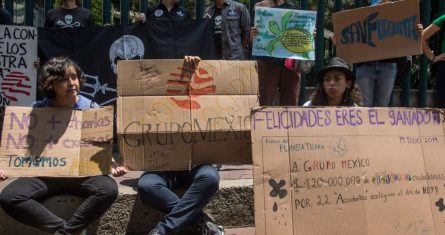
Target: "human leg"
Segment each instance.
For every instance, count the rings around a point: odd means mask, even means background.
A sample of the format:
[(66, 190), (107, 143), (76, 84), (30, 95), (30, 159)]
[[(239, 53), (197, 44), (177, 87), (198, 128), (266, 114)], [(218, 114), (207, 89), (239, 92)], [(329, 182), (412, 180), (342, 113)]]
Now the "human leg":
[(397, 66), (395, 62), (391, 63), (385, 62), (377, 62), (377, 77), (375, 86), (374, 97), (374, 107), (387, 107), (390, 102), (392, 92), (394, 88), (395, 79), (397, 74)]
[(118, 196), (118, 190), (116, 182), (110, 176), (94, 176), (92, 177), (88, 177), (75, 179), (71, 179), (67, 183), (66, 191), (79, 196), (86, 198), (71, 217), (66, 221), (65, 230), (68, 233), (75, 233), (80, 232), (106, 212)]
[[(208, 202), (218, 188), (219, 182), (219, 176), (216, 168), (210, 165), (202, 165), (193, 168), (191, 171), (173, 172), (152, 172), (144, 174), (138, 182), (138, 190), (143, 202), (156, 209), (168, 213), (157, 226), (156, 229), (162, 234), (168, 234), (176, 231), (186, 224), (193, 221), (201, 219), (202, 213), (202, 209)], [(171, 190), (179, 186), (186, 186), (187, 190), (181, 198), (180, 198)]]
[(375, 73), (376, 67), (376, 62), (368, 62), (366, 63), (360, 64), (356, 69), (356, 79), (357, 86), (358, 86), (363, 97), (363, 99), (364, 105), (369, 107), (373, 106), (374, 94), (376, 75), (376, 71)]
[(300, 86), (301, 78), (300, 73), (296, 73), (284, 67), (282, 67), (280, 73), (280, 80), (279, 84), (280, 92), (280, 105), (289, 106), (297, 106), (298, 104), (300, 90)]
[(258, 66), (259, 89), (259, 97), (260, 105), (263, 106), (272, 105), (273, 103), (279, 80), (280, 72), (280, 66), (275, 66), (261, 60), (258, 60), (257, 64)]
[(40, 202), (60, 192), (56, 184), (52, 184), (51, 179), (48, 183), (47, 178), (35, 178), (28, 177), (24, 178), (19, 178), (14, 181), (5, 188), (3, 190), (0, 196), (0, 204), (6, 213), (16, 220), (20, 222), (48, 232), (55, 232), (58, 230), (63, 229), (65, 225), (65, 221), (54, 214), (41, 204)]

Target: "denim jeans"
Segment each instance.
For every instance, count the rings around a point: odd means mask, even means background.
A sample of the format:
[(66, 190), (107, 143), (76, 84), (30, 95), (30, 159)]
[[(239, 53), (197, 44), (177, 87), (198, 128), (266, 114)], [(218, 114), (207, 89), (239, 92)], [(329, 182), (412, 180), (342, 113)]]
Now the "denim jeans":
[[(32, 226), (47, 232), (62, 234), (76, 234), (80, 232), (102, 215), (111, 205), (117, 197), (118, 191), (116, 183), (113, 179), (107, 176), (93, 176), (95, 177), (73, 178), (53, 178), (49, 177), (19, 178), (4, 188), (0, 196), (0, 204), (4, 211), (19, 222)], [(86, 199), (75, 212), (71, 217), (65, 220), (57, 216), (43, 206), (40, 202), (53, 196), (62, 194), (70, 194), (80, 196)]]
[[(219, 176), (216, 168), (210, 165), (201, 165), (195, 167), (190, 171), (160, 172), (147, 172), (142, 175), (137, 184), (138, 191), (142, 202), (157, 210), (167, 214), (162, 221), (158, 223), (157, 228), (162, 234), (168, 234), (176, 232), (185, 224), (198, 220), (203, 214), (202, 209), (216, 192), (219, 186)], [(186, 190), (182, 198), (175, 194), (172, 190), (185, 186)]]
[(394, 84), (397, 72), (397, 66), (395, 62), (385, 62), (375, 61), (373, 62), (367, 62), (359, 65), (356, 69), (357, 85), (358, 85), (363, 96), (363, 100), (365, 105), (371, 107), (386, 107), (389, 105), (391, 96), (394, 86)]

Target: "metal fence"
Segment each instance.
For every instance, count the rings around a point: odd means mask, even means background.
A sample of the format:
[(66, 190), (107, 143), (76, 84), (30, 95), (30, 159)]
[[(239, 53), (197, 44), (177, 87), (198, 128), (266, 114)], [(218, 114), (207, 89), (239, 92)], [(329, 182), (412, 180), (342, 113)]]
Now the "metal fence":
[[(53, 7), (53, 0), (4, 0), (4, 7), (12, 14), (16, 23), (20, 17), (25, 18), (20, 20), (24, 25), (33, 26), (41, 26), (46, 12)], [(325, 14), (328, 0), (320, 0), (316, 2), (317, 16), (317, 32), (315, 46), (316, 53), (315, 70), (317, 71), (322, 67), (324, 62), (327, 57), (333, 54), (329, 49), (325, 51), (325, 46), (328, 40), (325, 39), (324, 31), (325, 27)], [(418, 76), (418, 107), (426, 107), (427, 103), (427, 87), (429, 75), (428, 72), (428, 61), (426, 57), (422, 55), (419, 62), (420, 68)], [(408, 72), (401, 81), (401, 106), (410, 107), (411, 78), (412, 74)], [(421, 2), (421, 22), (426, 28), (431, 22), (431, 12), (432, 0), (423, 0)], [(120, 24), (128, 24), (130, 21), (130, 6), (131, 0), (120, 0), (120, 12), (119, 16)], [(112, 0), (103, 0), (102, 19), (102, 23), (112, 23)], [(195, 0), (195, 12), (196, 18), (202, 17), (205, 6), (205, 0)], [(307, 81), (307, 77), (302, 75), (300, 98), (300, 104), (305, 103)], [(329, 0), (330, 3), (334, 3), (334, 11), (342, 11), (344, 0)], [(436, 9), (439, 16), (445, 12), (445, 0), (433, 0), (438, 2), (439, 9)], [(148, 6), (149, 0), (139, 0), (139, 11), (144, 13)], [(367, 0), (354, 0), (354, 7), (361, 7), (367, 5)], [(301, 0), (296, 3), (303, 9), (308, 9), (308, 0)], [(92, 0), (82, 0), (83, 7), (90, 9), (92, 5)], [(249, 0), (249, 6), (254, 6), (257, 0)], [(251, 12), (252, 20), (253, 18), (253, 7), (249, 7)], [(182, 5), (184, 0), (181, 0)]]

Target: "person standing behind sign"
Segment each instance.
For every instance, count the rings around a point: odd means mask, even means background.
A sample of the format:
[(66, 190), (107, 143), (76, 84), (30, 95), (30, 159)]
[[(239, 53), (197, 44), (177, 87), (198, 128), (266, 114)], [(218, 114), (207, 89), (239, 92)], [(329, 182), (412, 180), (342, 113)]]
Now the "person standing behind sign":
[(3, 2), (4, 1), (0, 0), (0, 25), (12, 25), (13, 23), (12, 18), (10, 14), (7, 10), (3, 8)]
[(210, 18), (214, 23), (215, 46), (216, 58), (220, 60), (245, 60), (244, 51), (245, 50), (249, 40), (250, 20), (250, 16), (247, 7), (241, 3), (231, 0), (214, 0), (213, 4), (207, 8), (204, 14), (204, 18)]
[[(375, 61), (371, 61), (357, 64), (356, 70), (357, 84), (361, 91), (363, 95), (365, 105), (371, 107), (386, 107), (389, 105), (391, 96), (393, 90), (396, 77), (397, 73), (397, 63), (396, 65), (397, 58), (388, 59)], [(389, 3), (389, 0), (373, 0), (370, 5), (384, 4)]]
[[(258, 66), (259, 90), (260, 95), (259, 100), (261, 106), (272, 105), (278, 86), (280, 93), (280, 100), (279, 105), (292, 106), (298, 105), (298, 101), (301, 77), (300, 73), (289, 68), (285, 67), (285, 59), (262, 56), (257, 57)], [(294, 5), (289, 3), (285, 0), (276, 0), (272, 1), (264, 0), (255, 4), (255, 7), (270, 7), (286, 9), (297, 9)], [(250, 40), (252, 43), (254, 39), (258, 34), (258, 30), (256, 27), (252, 27), (250, 31)]]
[(44, 27), (71, 28), (84, 27), (88, 27), (95, 26), (95, 24), (93, 16), (89, 10), (79, 6), (76, 0), (63, 0), (61, 7), (49, 10), (46, 16), (45, 20)]
[[(422, 36), (422, 48), (425, 55), (431, 62), (435, 67), (436, 65), (435, 72), (436, 82), (435, 103), (435, 107), (440, 108), (445, 108), (445, 41), (444, 37), (445, 31), (443, 30), (445, 27), (445, 14), (436, 19), (423, 31)], [(439, 37), (438, 48), (433, 52), (429, 46), (428, 41), (430, 38), (438, 32), (442, 33)]]
[(355, 83), (356, 78), (346, 62), (342, 59), (338, 57), (334, 57), (329, 61), (328, 65), (317, 73), (317, 79), (319, 83), (318, 89), (311, 95), (310, 100), (306, 102), (303, 106), (362, 106), (362, 97), (360, 92)]
[[(4, 188), (0, 195), (0, 204), (4, 211), (16, 220), (28, 225), (42, 230), (48, 232), (59, 234), (78, 234), (103, 214), (111, 205), (117, 197), (118, 192), (116, 182), (110, 177), (106, 175), (89, 177), (73, 178), (47, 177), (23, 177), (17, 179)], [(40, 83), (42, 91), (46, 98), (40, 101), (34, 102), (32, 106), (36, 108), (43, 107), (58, 107), (78, 109), (84, 110), (99, 107), (96, 103), (78, 94), (83, 81), (82, 72), (80, 68), (72, 61), (64, 57), (52, 58), (42, 67)], [(67, 193), (86, 198), (85, 200), (72, 216), (66, 220), (59, 217), (54, 214), (40, 203), (52, 196)], [(115, 177), (125, 174), (126, 170), (121, 166), (113, 166), (112, 173)], [(7, 178), (0, 171), (0, 178)]]
[(146, 10), (145, 14), (141, 13), (138, 18), (138, 20), (143, 22), (154, 20), (163, 20), (180, 21), (184, 21), (191, 20), (190, 14), (183, 8), (179, 4), (179, 0), (162, 0), (159, 4)]

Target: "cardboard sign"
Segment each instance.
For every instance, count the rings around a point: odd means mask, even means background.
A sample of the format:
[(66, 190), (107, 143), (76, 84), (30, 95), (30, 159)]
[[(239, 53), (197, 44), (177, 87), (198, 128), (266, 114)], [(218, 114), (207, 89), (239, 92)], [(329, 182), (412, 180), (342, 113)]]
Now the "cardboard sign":
[(34, 102), (36, 97), (37, 77), (37, 70), (33, 65), (37, 58), (37, 28), (32, 27), (5, 25), (0, 25), (0, 106), (29, 106)]
[(253, 42), (252, 54), (258, 56), (270, 56), (280, 58), (290, 58), (302, 60), (315, 60), (315, 52), (314, 39), (313, 35), (315, 30), (316, 20), (316, 11), (291, 10), (275, 8), (261, 7), (255, 7), (255, 25), (258, 30), (258, 35)]
[(113, 107), (93, 109), (83, 111), (59, 108), (36, 108), (7, 106), (5, 113), (0, 152), (0, 169), (4, 170), (7, 176), (46, 176), (69, 177), (103, 175), (110, 173), (112, 160), (113, 112)]
[(445, 192), (445, 133), (444, 116), (437, 110), (393, 108), (292, 108), (278, 107), (253, 110), (252, 119), (252, 131), (254, 174), (255, 216), (256, 234), (301, 234), (323, 235), (328, 234), (356, 235), (361, 234), (372, 235), (445, 234), (445, 206), (444, 202)]
[(118, 124), (117, 128), (120, 150), (126, 165), (133, 170), (182, 170), (189, 169), (194, 165), (208, 163), (251, 163), (250, 122), (250, 109), (258, 105), (258, 79), (254, 61), (201, 61), (197, 68), (191, 68), (181, 60), (134, 60), (134, 61), (118, 61), (118, 91), (119, 97), (117, 102)]
[(419, 0), (405, 0), (361, 8), (334, 13), (332, 17), (337, 44), (336, 42), (337, 55), (350, 63), (362, 62), (413, 55), (417, 55), (422, 53), (421, 46), (421, 40), (417, 33), (416, 26), (420, 22), (419, 11)]

